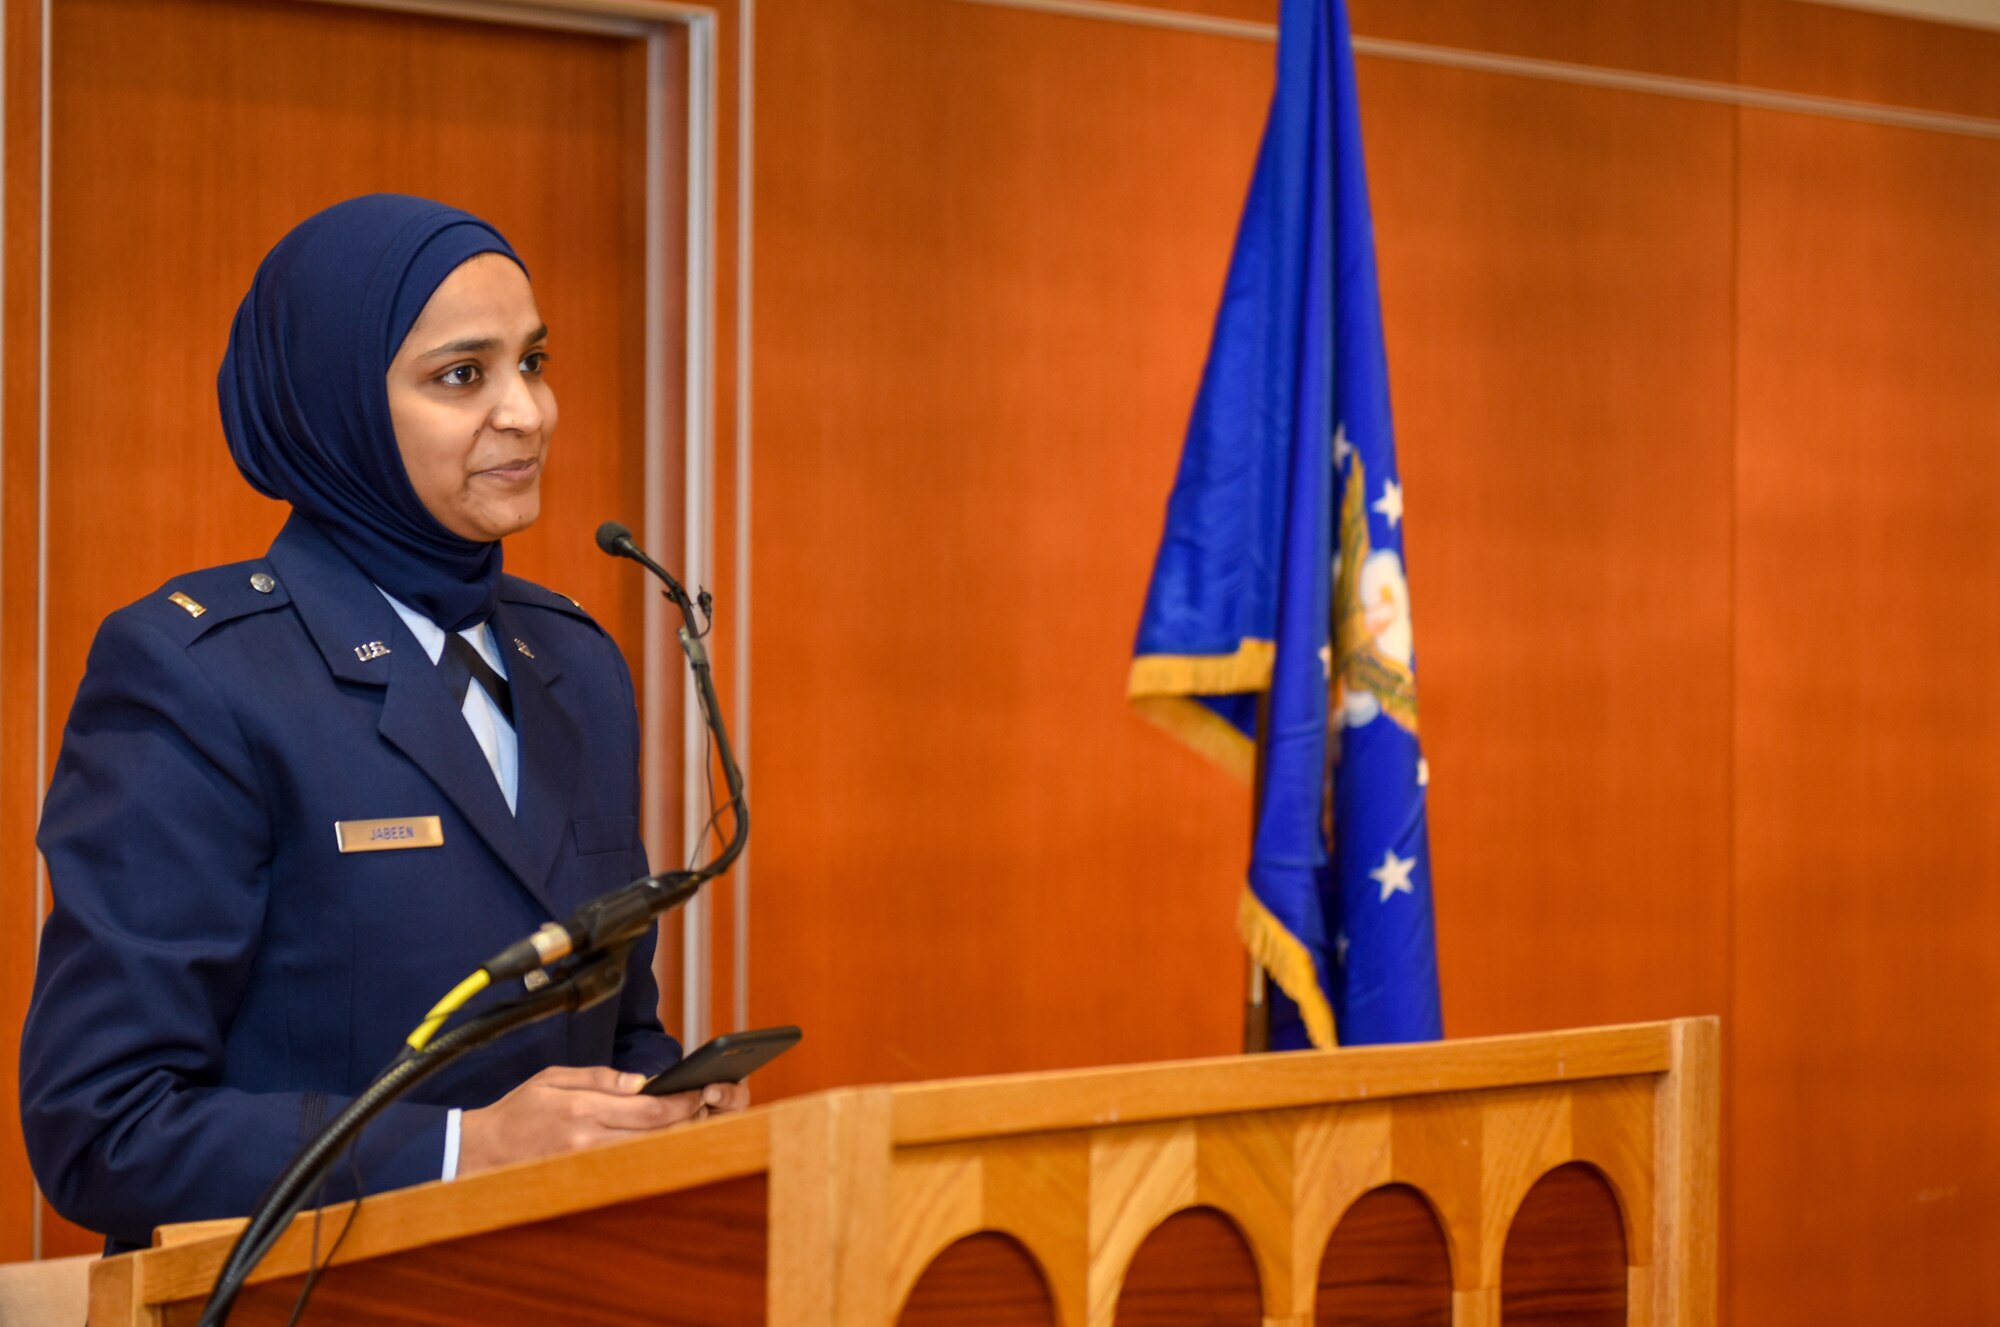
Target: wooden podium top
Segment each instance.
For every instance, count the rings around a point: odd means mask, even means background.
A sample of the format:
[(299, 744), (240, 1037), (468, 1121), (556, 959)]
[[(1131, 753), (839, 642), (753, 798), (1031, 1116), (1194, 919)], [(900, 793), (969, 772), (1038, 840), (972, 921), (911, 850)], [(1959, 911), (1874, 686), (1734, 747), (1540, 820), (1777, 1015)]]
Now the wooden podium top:
[[(425, 1266), (427, 1282), (450, 1283), (455, 1258), (536, 1226), (535, 1249), (554, 1249), (561, 1231), (615, 1207), (636, 1223), (675, 1206), (674, 1195), (740, 1193), (751, 1214), (718, 1240), (755, 1237), (764, 1303), (712, 1320), (886, 1324), (937, 1252), (971, 1230), (1001, 1229), (1038, 1259), (1060, 1322), (1072, 1327), (1109, 1321), (1118, 1281), (1095, 1267), (1102, 1256), (1145, 1240), (1151, 1217), (1205, 1202), (1236, 1220), (1259, 1259), (1269, 1320), (1289, 1321), (1304, 1292), (1265, 1242), (1316, 1256), (1332, 1224), (1301, 1245), (1295, 1227), (1330, 1202), (1333, 1222), (1358, 1193), (1383, 1183), (1413, 1183), (1438, 1212), (1451, 1248), (1452, 1286), (1477, 1321), (1488, 1297), (1497, 1315), (1499, 1254), (1489, 1206), (1519, 1199), (1550, 1164), (1581, 1160), (1603, 1172), (1624, 1208), (1629, 1260), (1657, 1324), (1713, 1321), (1717, 1024), (1696, 1020), (1425, 1044), (1250, 1056), (832, 1090), (598, 1148), (366, 1198), (315, 1297), (361, 1295), (371, 1268)], [(92, 1325), (193, 1322), (240, 1222), (162, 1228), (153, 1249), (104, 1260), (93, 1272)], [(233, 1321), (284, 1321), (313, 1250), (313, 1213), (299, 1218), (256, 1272)], [(1289, 1198), (1265, 1212), (1232, 1191), (1205, 1155), (1241, 1147), (1246, 1128), (1267, 1139), (1271, 1163)], [(1000, 1166), (1047, 1171), (1080, 1166), (1078, 1183), (1013, 1215), (996, 1210)], [(559, 1263), (532, 1275), (513, 1253), (466, 1263), (480, 1291), (520, 1274), (506, 1302), (520, 1304), (537, 1278), (550, 1286), (540, 1312), (561, 1312)], [(1141, 1190), (1182, 1165), (1186, 1191), (1123, 1210), (1136, 1229), (1118, 1236), (1097, 1207), (1128, 1169)], [(661, 1270), (634, 1248), (629, 1257), (591, 1259), (598, 1279), (623, 1280), (635, 1312), (662, 1295)], [(349, 1204), (319, 1213), (322, 1255), (349, 1220)], [(1298, 1163), (1307, 1133), (1339, 1149), (1322, 1167)], [(1494, 1157), (1522, 1158), (1520, 1183), (1495, 1189)], [(1464, 1117), (1460, 1139), (1417, 1125), (1444, 1110)], [(641, 1321), (605, 1311), (542, 1321)], [(1467, 1185), (1456, 1149), (1485, 1155)], [(1155, 1149), (1141, 1165), (1113, 1165), (1134, 1147)], [(1077, 1186), (1074, 1231), (1058, 1211)], [(376, 1321), (449, 1321), (452, 1315), (395, 1318), (371, 1311)], [(619, 1297), (598, 1283), (596, 1301)]]

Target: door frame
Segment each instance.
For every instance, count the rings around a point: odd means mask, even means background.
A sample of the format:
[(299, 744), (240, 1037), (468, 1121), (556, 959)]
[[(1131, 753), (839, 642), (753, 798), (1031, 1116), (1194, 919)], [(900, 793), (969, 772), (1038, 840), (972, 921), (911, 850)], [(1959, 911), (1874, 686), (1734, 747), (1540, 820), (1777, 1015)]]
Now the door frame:
[[(674, 0), (296, 0), (315, 3), (609, 36), (645, 43), (647, 69), (644, 150), (643, 542), (658, 551), (669, 538), (668, 371), (660, 352), (668, 342), (667, 274), (679, 262), (684, 293), (680, 575), (692, 586), (715, 583), (717, 254), (720, 93), (718, 9)], [(49, 547), (47, 526), (51, 124), (54, 0), (0, 0), (0, 271), (0, 658), (26, 664), (18, 634), (33, 636), (32, 800), (17, 793), (0, 813), (6, 831), (37, 822), (51, 767), (46, 639)], [(735, 608), (733, 694), (738, 761), (749, 764), (749, 381), (751, 53), (755, 0), (738, 0), (735, 412), (732, 442)], [(642, 780), (647, 789), (665, 788), (679, 774), (680, 843), (696, 843), (707, 824), (704, 729), (693, 687), (680, 685), (668, 662), (680, 656), (663, 598), (645, 595), (640, 674)], [(711, 1034), (711, 901), (700, 895), (684, 908), (680, 962), (682, 1034), (691, 1046)], [(671, 63), (675, 30), (685, 36), (684, 251), (669, 254), (664, 222), (670, 202)], [(739, 1024), (747, 1016), (747, 855), (731, 872), (733, 948), (731, 1017)], [(668, 861), (669, 805), (649, 796), (642, 807), (642, 834), (652, 861)], [(5, 525), (10, 503), (19, 522), (21, 495), (6, 492), (26, 478), (34, 484), (32, 566)], [(46, 863), (34, 852), (33, 915), (15, 919), (36, 937), (49, 902)], [(35, 51), (37, 88), (9, 87), (10, 43)], [(6, 428), (24, 431), (30, 418), (34, 433), (32, 476), (24, 476)], [(10, 378), (10, 349), (32, 340), (33, 386)], [(31, 1256), (43, 1256), (43, 1202), (35, 1187)], [(676, 694), (681, 699), (681, 749), (670, 751), (668, 708)], [(34, 245), (32, 273), (15, 256), (24, 242)], [(22, 307), (24, 275), (36, 282), (30, 307)], [(19, 722), (9, 721), (5, 736), (28, 739)]]

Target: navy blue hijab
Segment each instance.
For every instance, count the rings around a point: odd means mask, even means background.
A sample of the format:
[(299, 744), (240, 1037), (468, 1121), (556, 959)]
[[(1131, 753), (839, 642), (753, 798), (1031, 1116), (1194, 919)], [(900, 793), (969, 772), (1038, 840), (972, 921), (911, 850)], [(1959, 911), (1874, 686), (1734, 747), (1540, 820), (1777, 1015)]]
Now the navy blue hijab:
[(424, 507), (406, 473), (392, 426), (386, 383), (387, 369), (430, 296), (455, 268), (483, 252), (521, 261), (494, 227), (462, 211), (413, 196), (375, 193), (336, 204), (298, 224), (264, 258), (237, 313), (217, 381), (222, 421), (233, 459), (258, 492), (290, 503), (389, 594), (453, 632), (482, 622), (493, 611), (502, 565), (501, 543), (468, 541), (450, 532)]

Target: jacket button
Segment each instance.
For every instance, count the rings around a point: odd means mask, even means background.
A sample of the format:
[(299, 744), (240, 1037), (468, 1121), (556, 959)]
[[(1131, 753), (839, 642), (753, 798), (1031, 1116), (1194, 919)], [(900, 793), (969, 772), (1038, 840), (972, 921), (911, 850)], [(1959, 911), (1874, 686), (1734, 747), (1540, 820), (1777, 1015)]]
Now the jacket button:
[(258, 572), (251, 575), (250, 582), (253, 589), (260, 593), (269, 594), (274, 590), (276, 583), (272, 576), (263, 572)]

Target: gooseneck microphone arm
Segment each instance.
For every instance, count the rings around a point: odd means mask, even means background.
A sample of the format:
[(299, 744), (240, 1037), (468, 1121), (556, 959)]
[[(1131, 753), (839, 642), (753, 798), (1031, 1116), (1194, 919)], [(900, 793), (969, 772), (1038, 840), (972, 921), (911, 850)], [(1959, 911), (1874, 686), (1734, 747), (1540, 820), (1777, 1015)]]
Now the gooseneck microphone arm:
[[(665, 585), (664, 596), (680, 610), (684, 622), (677, 635), (690, 664), (702, 713), (714, 740), (734, 815), (734, 829), (730, 840), (714, 860), (696, 871), (704, 880), (723, 874), (742, 852), (749, 829), (748, 811), (743, 789), (743, 783), (715, 692), (710, 663), (701, 639), (706, 628), (696, 625), (695, 604), (675, 577), (641, 550), (624, 524), (607, 521), (595, 533), (599, 548), (610, 556), (629, 558), (643, 566)], [(706, 611), (709, 595), (701, 593), (702, 608)]]
[[(710, 662), (702, 640), (705, 629), (696, 622), (696, 603), (679, 581), (638, 546), (626, 526), (608, 520), (596, 531), (596, 543), (607, 555), (632, 559), (664, 583), (663, 595), (680, 610), (683, 623), (677, 634), (690, 666), (698, 703), (715, 745), (733, 815), (732, 836), (714, 860), (693, 869), (651, 875), (585, 903), (563, 923), (551, 922), (482, 965), (495, 982), (521, 976), (571, 954), (585, 954), (622, 940), (636, 938), (662, 913), (684, 901), (703, 884), (727, 871), (743, 850), (750, 828), (743, 780), (715, 692)], [(708, 595), (699, 596), (705, 609)]]

